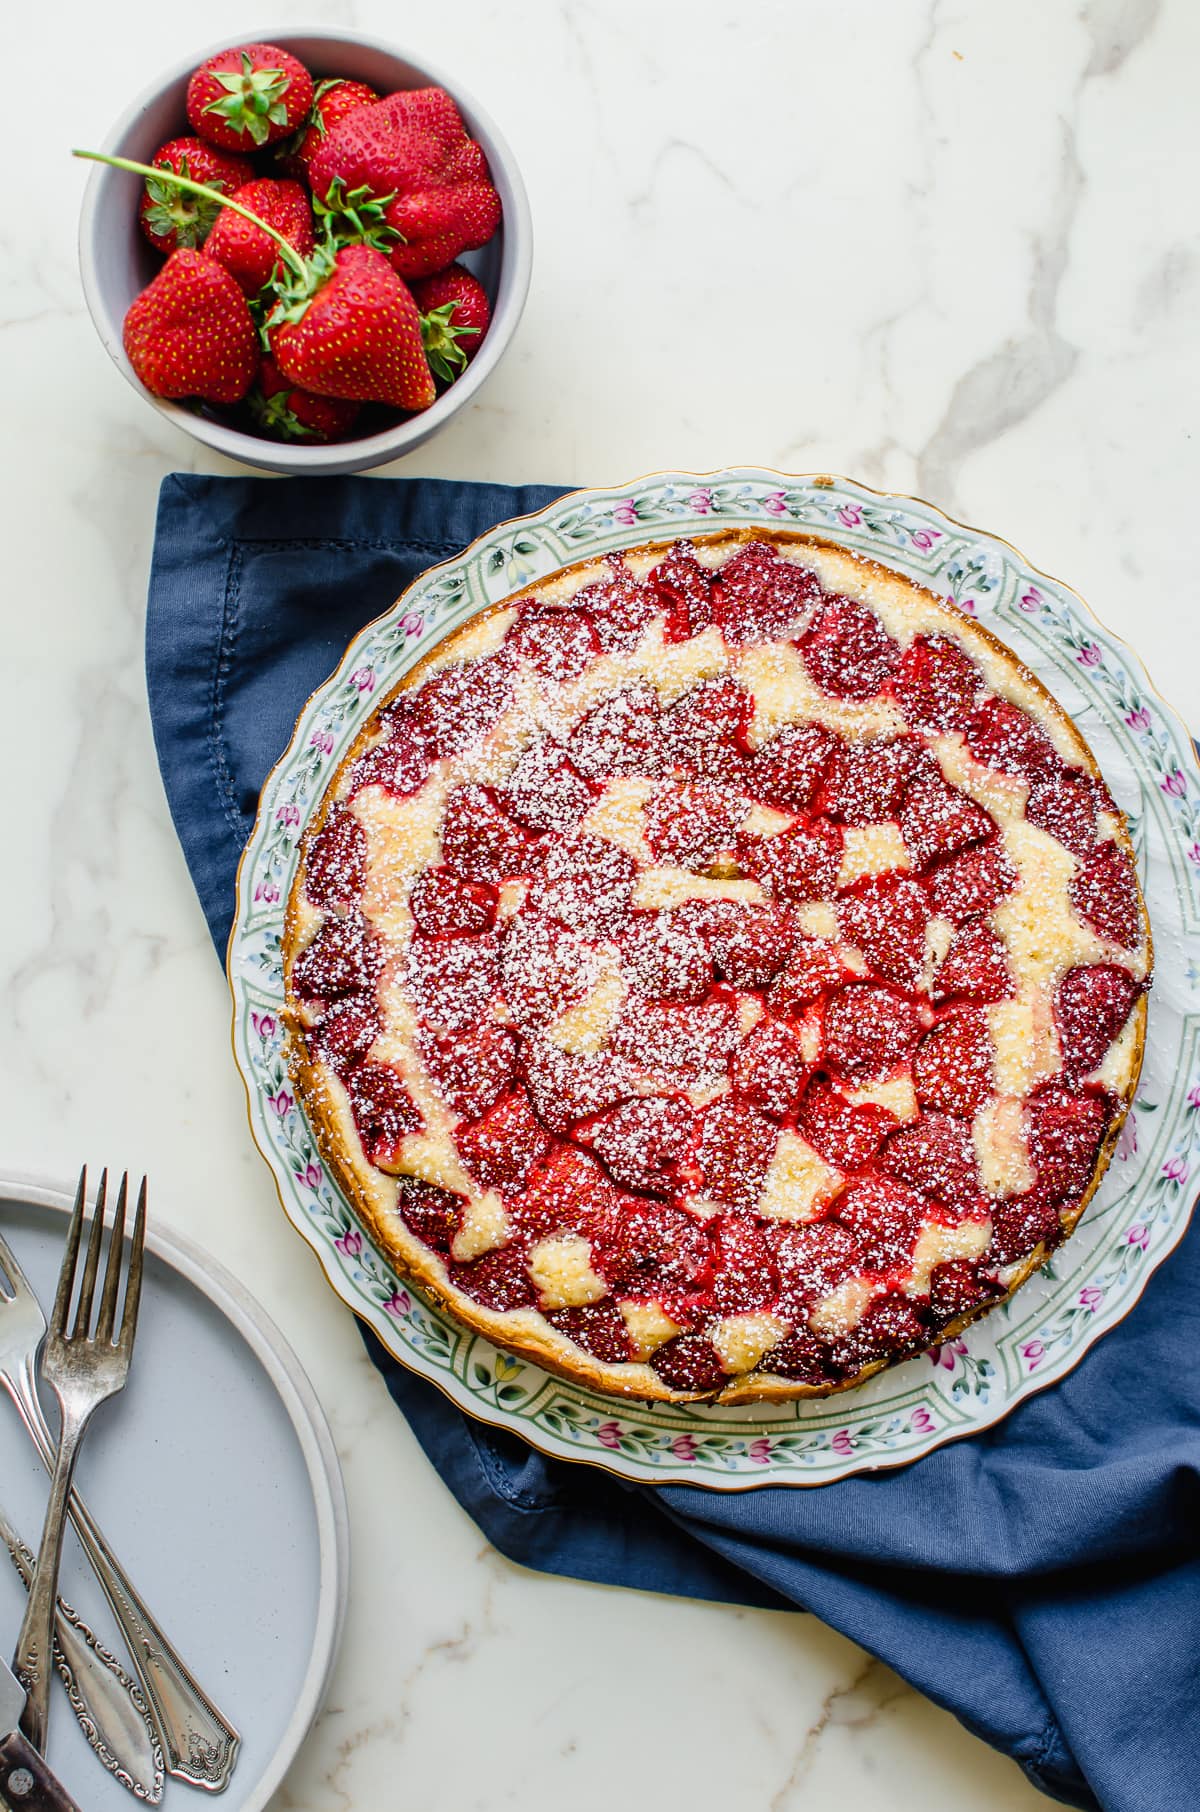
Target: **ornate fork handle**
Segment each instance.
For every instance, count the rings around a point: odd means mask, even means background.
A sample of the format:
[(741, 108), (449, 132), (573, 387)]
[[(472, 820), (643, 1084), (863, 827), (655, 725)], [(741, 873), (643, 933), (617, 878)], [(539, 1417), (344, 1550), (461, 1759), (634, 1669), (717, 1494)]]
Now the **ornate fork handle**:
[[(72, 1489), (67, 1510), (116, 1619), (163, 1740), (168, 1773), (196, 1787), (219, 1793), (227, 1786), (236, 1762), (241, 1736), (200, 1687), (129, 1580), (80, 1496)], [(56, 1451), (36, 1394), (31, 1371), (23, 1367), (16, 1401), (23, 1421), (45, 1467), (53, 1468)]]
[[(84, 1736), (104, 1767), (137, 1798), (155, 1806), (161, 1802), (163, 1786), (163, 1757), (141, 1692), (73, 1608), (60, 1598), (56, 1607), (54, 1661)], [(34, 1555), (11, 1528), (0, 1509), (0, 1536), (26, 1589), (31, 1585), (36, 1565)]]

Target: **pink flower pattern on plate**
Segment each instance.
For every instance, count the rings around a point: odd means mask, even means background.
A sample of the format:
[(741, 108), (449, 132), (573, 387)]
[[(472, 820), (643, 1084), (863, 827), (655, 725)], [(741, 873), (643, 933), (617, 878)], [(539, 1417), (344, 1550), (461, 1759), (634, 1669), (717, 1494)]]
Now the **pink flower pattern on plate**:
[(1129, 1229), (1126, 1235), (1126, 1240), (1129, 1245), (1138, 1247), (1144, 1251), (1148, 1248), (1150, 1241), (1150, 1235), (1149, 1228), (1143, 1223), (1135, 1223)]
[(762, 502), (762, 507), (774, 516), (786, 516), (788, 512), (785, 493), (778, 491), (763, 497)]
[(619, 1448), (620, 1438), (620, 1427), (615, 1421), (609, 1420), (599, 1425), (596, 1431), (597, 1438), (601, 1445), (610, 1450), (614, 1451)]
[(291, 1094), (285, 1089), (281, 1087), (275, 1095), (267, 1095), (267, 1102), (281, 1120), (287, 1117), (294, 1105), (294, 1100)]
[(936, 540), (942, 538), (942, 532), (928, 529), (921, 529), (911, 533), (911, 540), (914, 546), (921, 551), (926, 552), (931, 550)]
[(1124, 1161), (1138, 1152), (1138, 1140), (1136, 1120), (1133, 1114), (1129, 1113), (1122, 1125), (1114, 1151), (1114, 1158), (1118, 1161)]
[(913, 1432), (919, 1434), (927, 1434), (933, 1432), (936, 1426), (934, 1419), (927, 1408), (919, 1405), (913, 1412), (911, 1419), (911, 1427)]
[(310, 746), (314, 746), (326, 755), (331, 754), (334, 746), (334, 741), (331, 731), (318, 729), (310, 736)]
[(403, 1319), (410, 1314), (412, 1306), (411, 1298), (406, 1291), (399, 1289), (383, 1302), (383, 1309), (397, 1319)]
[(276, 882), (270, 878), (266, 878), (257, 883), (254, 892), (254, 901), (263, 903), (268, 905), (276, 903), (280, 897), (280, 890)]
[(1045, 1348), (1043, 1342), (1035, 1337), (1021, 1344), (1020, 1351), (1030, 1372), (1034, 1371), (1045, 1356)]
[(690, 493), (686, 500), (689, 507), (699, 515), (709, 515), (713, 509), (713, 499), (712, 492), (707, 489), (698, 489)]
[(320, 1166), (313, 1161), (309, 1161), (302, 1172), (297, 1172), (299, 1180), (311, 1191), (317, 1191), (323, 1179), (323, 1173)]
[(1021, 609), (1028, 614), (1033, 614), (1041, 609), (1044, 601), (1041, 593), (1035, 586), (1031, 586), (1020, 595), (1018, 602)]
[(399, 627), (406, 639), (414, 638), (420, 635), (424, 628), (424, 616), (422, 612), (408, 612), (400, 619)]
[(840, 1457), (851, 1457), (857, 1444), (848, 1429), (841, 1429), (834, 1434), (830, 1443), (832, 1451)]
[(672, 1443), (672, 1450), (676, 1458), (687, 1464), (693, 1463), (696, 1458), (696, 1450), (694, 1442), (691, 1436), (687, 1434), (680, 1434)]
[(773, 1445), (767, 1437), (758, 1437), (749, 1444), (747, 1451), (748, 1457), (757, 1464), (769, 1464)]
[(612, 519), (619, 527), (635, 527), (637, 522), (637, 508), (633, 499), (623, 499), (613, 505), (612, 512)]
[(363, 1245), (361, 1234), (355, 1228), (349, 1228), (334, 1240), (334, 1244), (346, 1256), (350, 1258), (360, 1257)]
[(1105, 1290), (1097, 1285), (1090, 1285), (1084, 1287), (1079, 1293), (1079, 1303), (1090, 1313), (1094, 1314), (1096, 1310), (1103, 1301), (1105, 1296)]
[(376, 684), (376, 675), (374, 669), (367, 667), (359, 667), (350, 676), (350, 683), (355, 686), (360, 693), (369, 693), (373, 691)]
[(862, 510), (856, 505), (847, 504), (839, 507), (836, 514), (843, 527), (850, 529), (859, 527), (862, 523)]
[(1180, 799), (1186, 796), (1187, 790), (1187, 781), (1182, 771), (1177, 768), (1169, 773), (1160, 783), (1163, 791), (1172, 798)]
[(276, 1029), (276, 1018), (270, 1014), (261, 1014), (256, 1011), (252, 1011), (251, 1020), (255, 1033), (265, 1042), (273, 1039)]
[(1151, 726), (1151, 715), (1146, 706), (1142, 705), (1125, 714), (1125, 721), (1129, 728), (1138, 733), (1143, 733), (1149, 730)]

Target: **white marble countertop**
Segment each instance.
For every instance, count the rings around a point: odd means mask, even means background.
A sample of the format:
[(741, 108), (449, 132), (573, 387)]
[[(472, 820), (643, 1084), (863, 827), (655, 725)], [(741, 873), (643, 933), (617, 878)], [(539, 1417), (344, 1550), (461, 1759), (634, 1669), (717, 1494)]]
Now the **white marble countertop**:
[[(1193, 576), (1200, 451), (1195, 436), (1200, 251), (1194, 207), (1200, 14), (1190, 1), (850, 0), (590, 0), (466, 0), (404, 14), (380, 0), (282, 1), (270, 22), (215, 0), (196, 29), (198, 41), (319, 22), (389, 35), (462, 77), (510, 136), (529, 185), (537, 238), (533, 292), (514, 346), (476, 404), (396, 471), (487, 479), (611, 482), (660, 466), (758, 462), (798, 471), (828, 468), (929, 499), (998, 533), (1082, 590), (1104, 621), (1136, 642), (1161, 690), (1200, 720)], [(333, 1421), (351, 1500), (356, 1581), (332, 1696), (274, 1804), (298, 1812), (392, 1803), (452, 1808), (607, 1809), (635, 1787), (648, 1803), (783, 1811), (851, 1805), (864, 1812), (953, 1804), (962, 1812), (1012, 1812), (1045, 1804), (1019, 1773), (859, 1650), (810, 1619), (624, 1593), (522, 1572), (492, 1552), (425, 1462), (306, 1249), (288, 1232), (250, 1136), (229, 1049), (227, 994), (173, 833), (155, 765), (140, 658), (145, 585), (158, 479), (172, 468), (230, 470), (155, 418), (109, 365), (83, 311), (73, 234), (84, 173), (66, 147), (99, 140), (130, 95), (188, 47), (187, 21), (148, 0), (117, 0), (101, 28), (84, 8), (23, 8), (15, 34), (23, 80), (6, 85), (7, 120), (38, 174), (39, 213), (9, 200), (2, 236), (4, 647), (5, 886), (0, 904), (0, 1074), (5, 1162), (69, 1178), (83, 1156), (149, 1170), (157, 1213), (197, 1237), (253, 1286), (298, 1350)], [(62, 57), (72, 17), (85, 49)], [(687, 1706), (686, 1731), (663, 1707)]]

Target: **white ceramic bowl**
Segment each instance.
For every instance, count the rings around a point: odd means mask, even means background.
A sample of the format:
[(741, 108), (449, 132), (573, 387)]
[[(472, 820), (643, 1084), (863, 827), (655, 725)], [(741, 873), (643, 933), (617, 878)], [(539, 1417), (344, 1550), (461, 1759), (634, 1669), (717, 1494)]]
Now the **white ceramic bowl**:
[[(532, 228), (526, 192), (510, 148), (486, 113), (451, 79), (380, 41), (334, 30), (301, 33), (267, 30), (246, 32), (240, 41), (274, 43), (296, 55), (315, 76), (338, 74), (366, 82), (382, 94), (432, 85), (444, 87), (457, 103), (468, 130), (484, 149), (503, 208), (502, 225), (487, 246), (462, 258), (486, 288), (492, 308), (492, 321), (479, 351), (465, 371), (428, 410), (382, 432), (325, 446), (279, 443), (239, 431), (205, 413), (152, 396), (137, 379), (122, 345), (122, 324), (129, 305), (162, 266), (162, 260), (145, 239), (136, 220), (142, 179), (131, 173), (93, 164), (82, 206), (79, 241), (81, 273), (86, 303), (102, 342), (117, 367), (145, 401), (190, 436), (230, 458), (276, 472), (301, 475), (344, 473), (381, 465), (402, 456), (432, 435), (473, 397), (503, 355), (522, 313), (532, 269)], [(100, 150), (147, 163), (162, 142), (190, 131), (184, 105), (188, 78), (198, 65), (234, 39), (195, 50), (149, 87), (119, 120)]]

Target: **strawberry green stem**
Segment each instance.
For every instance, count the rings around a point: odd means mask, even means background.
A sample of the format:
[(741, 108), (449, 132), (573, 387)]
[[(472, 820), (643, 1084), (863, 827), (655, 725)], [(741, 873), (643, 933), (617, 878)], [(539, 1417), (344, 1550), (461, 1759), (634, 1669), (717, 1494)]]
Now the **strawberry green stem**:
[(72, 155), (85, 160), (94, 161), (170, 184), (190, 193), (204, 197), (224, 208), (229, 208), (266, 233), (279, 246), (285, 262), (303, 282), (309, 279), (309, 267), (303, 258), (283, 235), (253, 212), (214, 188), (179, 175), (173, 171), (114, 156), (73, 148)]

